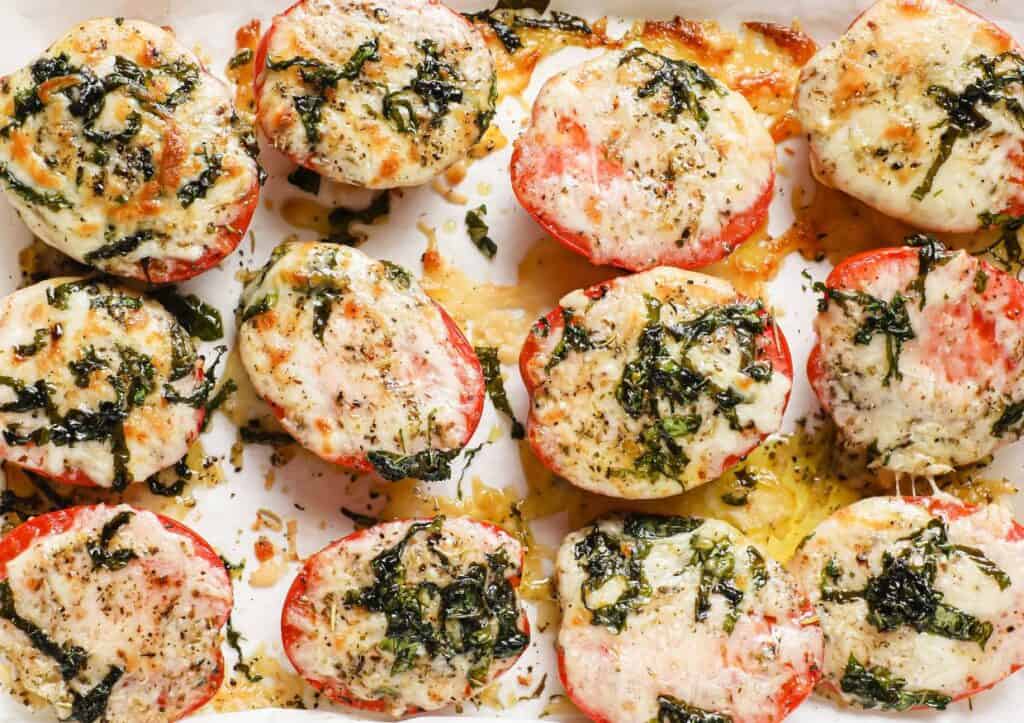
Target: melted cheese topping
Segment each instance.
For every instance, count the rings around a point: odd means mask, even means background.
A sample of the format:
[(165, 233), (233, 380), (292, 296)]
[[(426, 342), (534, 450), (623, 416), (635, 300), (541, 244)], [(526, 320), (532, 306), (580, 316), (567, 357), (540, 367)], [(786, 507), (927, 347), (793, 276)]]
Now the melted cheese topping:
[[(188, 277), (212, 265), (235, 247), (256, 199), (257, 165), (242, 143), (243, 124), (234, 122), (229, 90), (202, 69), (200, 61), (167, 31), (144, 22), (108, 19), (92, 20), (74, 28), (36, 61), (0, 82), (0, 165), (7, 173), (0, 185), (31, 231), (65, 254), (113, 274), (139, 278)], [(20, 120), (17, 115), (26, 98), (38, 98), (39, 109)], [(47, 67), (63, 58), (72, 71), (46, 73)], [(32, 196), (45, 193), (58, 200), (48, 205)]]
[[(242, 298), (246, 310), (266, 299), (275, 299), (267, 312), (254, 316), (242, 324), (239, 343), (242, 359), (258, 393), (280, 411), (283, 426), (307, 448), (329, 461), (379, 450), (408, 455), (433, 447), (453, 448), (462, 446), (472, 434), (483, 383), (480, 368), (451, 343), (451, 333), (440, 311), (407, 272), (385, 262), (377, 262), (357, 250), (333, 244), (305, 243), (283, 245), (258, 278), (248, 285)], [(332, 293), (320, 341), (315, 337), (317, 288)]]
[[(81, 646), (89, 655), (81, 673), (70, 681), (63, 680), (57, 662), (34, 647), (27, 635), (0, 617), (0, 651), (14, 669), (16, 690), (48, 700), (63, 721), (72, 713), (73, 691), (84, 696), (116, 666), (124, 671), (111, 693), (102, 719), (111, 723), (155, 723), (175, 720), (212, 695), (211, 682), (221, 676), (220, 631), (232, 607), (232, 589), (225, 569), (197, 555), (197, 544), (186, 536), (166, 530), (154, 514), (124, 505), (116, 507), (101, 506), (72, 508), (75, 519), (68, 531), (36, 537), (28, 548), (5, 566), (17, 614), (35, 624), (56, 644)], [(116, 571), (94, 565), (87, 547), (97, 540), (104, 525), (122, 510), (134, 513), (112, 538), (109, 550), (130, 549), (138, 556)]]
[(681, 109), (673, 119), (668, 89), (653, 79), (667, 61), (659, 56), (635, 49), (610, 53), (559, 74), (545, 84), (536, 101), (530, 126), (517, 142), (512, 169), (516, 194), (527, 209), (571, 238), (577, 238), (594, 263), (619, 265), (636, 270), (664, 263), (697, 267), (721, 257), (753, 230), (722, 242), (730, 226), (770, 194), (774, 176), (774, 143), (744, 97), (715, 82), (714, 90), (690, 82), (695, 100), (708, 115), (704, 128), (692, 109)]
[(688, 349), (665, 333), (669, 357), (682, 358), (715, 387), (734, 390), (743, 398), (735, 408), (739, 429), (734, 429), (709, 392), (703, 390), (691, 404), (671, 406), (666, 398), (657, 402), (662, 416), (700, 415), (700, 427), (688, 434), (676, 434), (674, 440), (688, 461), (678, 475), (640, 471), (635, 466), (646, 450), (642, 435), (658, 423), (649, 413), (631, 417), (616, 396), (627, 364), (641, 356), (640, 343), (649, 320), (646, 296), (661, 301), (660, 321), (665, 327), (692, 321), (708, 310), (740, 301), (728, 282), (699, 274), (665, 267), (615, 280), (602, 298), (594, 299), (581, 289), (562, 298), (560, 306), (585, 328), (594, 348), (585, 351), (569, 350), (561, 361), (554, 355), (564, 335), (560, 327), (545, 337), (535, 329), (530, 339), (540, 347), (525, 363), (523, 371), (535, 381), (530, 414), (530, 440), (543, 460), (576, 485), (598, 493), (627, 498), (650, 498), (670, 496), (713, 480), (730, 464), (757, 444), (763, 436), (779, 429), (791, 385), (790, 377), (775, 370), (766, 381), (757, 381), (743, 373), (742, 350), (734, 331), (724, 326), (698, 340)]
[[(794, 557), (789, 566), (816, 605), (825, 635), (824, 685), (836, 697), (852, 705), (857, 699), (838, 690), (851, 654), (865, 667), (880, 666), (906, 681), (906, 690), (933, 690), (954, 698), (995, 684), (1024, 663), (1024, 548), (1010, 512), (1002, 506), (986, 505), (971, 513), (947, 521), (949, 543), (978, 549), (1011, 578), (1011, 584), (1004, 590), (973, 561), (963, 554), (939, 555), (934, 587), (941, 593), (943, 602), (993, 625), (993, 632), (983, 648), (975, 641), (961, 641), (918, 631), (905, 625), (883, 633), (867, 620), (868, 606), (862, 598), (843, 603), (821, 601), (823, 572), (831, 559), (842, 573), (835, 586), (843, 590), (862, 590), (870, 577), (881, 573), (883, 554), (898, 555), (909, 546), (904, 539), (920, 530), (936, 517), (923, 506), (898, 497), (874, 497), (839, 510), (819, 526)], [(954, 498), (942, 494), (928, 499), (957, 511), (966, 509)]]
[(858, 344), (855, 338), (870, 314), (860, 303), (831, 301), (815, 320), (822, 375), (812, 375), (812, 384), (838, 425), (849, 447), (871, 450), (872, 465), (918, 475), (937, 475), (982, 459), (1020, 436), (1020, 425), (1010, 424), (1000, 431), (997, 424), (1009, 406), (1024, 397), (1024, 359), (1021, 352), (1024, 336), (1020, 327), (1021, 289), (1018, 281), (961, 251), (927, 274), (924, 287), (925, 303), (921, 306), (921, 293), (911, 286), (918, 281), (916, 252), (904, 257), (905, 262), (881, 261), (869, 276), (850, 286), (888, 303), (899, 293), (906, 300), (905, 307), (914, 338), (904, 342), (895, 362), (897, 371), (890, 374), (889, 339), (883, 331), (872, 334), (868, 344)]
[[(360, 700), (380, 702), (391, 715), (401, 715), (411, 707), (429, 711), (469, 698), (474, 690), (487, 685), (515, 662), (515, 657), (494, 658), (482, 680), (473, 685), (468, 674), (477, 663), (468, 654), (456, 654), (449, 658), (419, 655), (409, 670), (392, 673), (396, 655), (381, 645), (387, 634), (386, 614), (343, 602), (346, 593), (373, 585), (375, 577), (371, 562), (375, 556), (399, 543), (416, 521), (407, 520), (381, 524), (325, 548), (306, 563), (306, 592), (285, 608), (282, 625), (298, 636), (288, 647), (288, 655), (306, 679), (342, 690)], [(466, 518), (445, 519), (438, 534), (419, 532), (411, 537), (401, 558), (407, 584), (431, 583), (443, 589), (474, 564), (488, 565), (487, 556), (503, 552), (511, 563), (504, 576), (515, 584), (521, 574), (522, 549), (518, 542), (504, 531)], [(525, 629), (525, 613), (521, 614), (520, 629)]]
[[(731, 715), (735, 723), (768, 723), (782, 719), (784, 712), (810, 692), (822, 654), (822, 632), (810, 617), (806, 598), (786, 572), (775, 560), (764, 559), (767, 580), (758, 588), (748, 541), (734, 528), (723, 522), (707, 519), (695, 531), (658, 539), (631, 542), (649, 546), (640, 563), (651, 592), (627, 617), (622, 633), (594, 623), (583, 596), (587, 575), (575, 548), (594, 528), (573, 531), (562, 544), (557, 559), (558, 589), (563, 616), (558, 638), (568, 685), (576, 701), (586, 705), (592, 716), (615, 723), (645, 723), (658, 718), (658, 696), (670, 696), (699, 709)], [(702, 565), (695, 557), (694, 543), (720, 542), (732, 557), (731, 579), (743, 594), (732, 633), (724, 630), (731, 606), (721, 594), (711, 593), (706, 617), (698, 622), (696, 612)], [(619, 577), (587, 592), (591, 608), (616, 600), (622, 591)], [(616, 538), (624, 537), (621, 519), (600, 520), (595, 527)]]
[[(1018, 47), (1006, 33), (957, 3), (946, 0), (881, 0), (857, 19), (847, 33), (816, 55), (804, 69), (797, 99), (799, 115), (810, 141), (812, 169), (820, 181), (849, 193), (885, 213), (927, 229), (969, 232), (980, 228), (979, 213), (1009, 211), (1024, 203), (1024, 191), (1019, 182), (1024, 129), (1005, 102), (972, 104), (988, 127), (967, 131), (953, 143), (949, 158), (940, 166), (930, 189), (919, 199), (914, 196), (940, 152), (941, 138), (951, 128), (935, 87), (959, 94), (984, 75), (976, 60), (980, 56), (993, 59)], [(996, 91), (1018, 103), (1024, 100), (1024, 90), (1018, 82)], [(1018, 61), (1009, 57), (1000, 68), (1016, 67)]]
[[(267, 65), (257, 69), (257, 96), (260, 124), (276, 146), (290, 157), (335, 180), (372, 188), (419, 185), (465, 156), (482, 135), (494, 110), (496, 89), (493, 62), (484, 41), (468, 21), (434, 0), (391, 0), (385, 3), (351, 0), (305, 0), (275, 19), (266, 39)], [(301, 57), (341, 71), (371, 42), (377, 50), (362, 63), (354, 77), (344, 77), (322, 89), (303, 79), (301, 66), (275, 69), (270, 66)], [(312, 138), (301, 105), (311, 102), (320, 104)], [(429, 72), (439, 62), (440, 72)]]
[[(202, 359), (191, 359), (181, 365), (181, 377), (172, 381), (174, 337), (194, 354), (189, 337), (165, 308), (128, 290), (94, 282), (68, 294), (65, 309), (51, 303), (48, 298), (64, 285), (83, 281), (75, 278), (57, 278), (23, 289), (0, 301), (0, 365), (10, 382), (0, 386), (0, 425), (5, 433), (0, 440), (0, 456), (59, 480), (112, 487), (118, 474), (113, 434), (69, 440), (52, 431), (49, 441), (15, 441), (14, 437), (29, 435), (36, 430), (65, 426), (75, 435), (75, 416), (94, 417), (93, 422), (81, 421), (81, 435), (101, 427), (104, 405), (116, 405), (119, 399), (137, 396), (128, 391), (120, 396), (111, 379), (126, 374), (132, 358), (141, 355), (153, 366), (141, 399), (129, 403), (122, 427), (127, 450), (126, 481), (142, 481), (184, 456), (198, 431), (203, 410), (165, 398), (167, 385), (183, 398), (194, 394), (202, 381)], [(37, 404), (18, 404), (20, 396), (12, 384), (28, 389), (40, 382), (47, 384), (52, 410)], [(74, 366), (85, 364), (78, 369), (92, 369), (76, 374)]]

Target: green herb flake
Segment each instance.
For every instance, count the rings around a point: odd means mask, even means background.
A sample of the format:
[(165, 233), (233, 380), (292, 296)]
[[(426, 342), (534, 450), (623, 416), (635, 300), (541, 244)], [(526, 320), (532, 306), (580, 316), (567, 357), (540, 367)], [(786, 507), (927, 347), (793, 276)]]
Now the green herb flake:
[(196, 337), (204, 341), (216, 341), (223, 337), (223, 324), (219, 309), (205, 302), (193, 293), (185, 295), (178, 293), (174, 287), (164, 287), (151, 293), (160, 304), (172, 314), (190, 336)]
[(455, 449), (448, 450), (429, 448), (411, 455), (405, 455), (381, 450), (368, 452), (367, 459), (379, 475), (386, 480), (393, 482), (408, 478), (430, 481), (441, 481), (449, 479), (451, 475), (450, 465), (461, 450)]
[(683, 60), (675, 60), (659, 55), (641, 47), (626, 50), (618, 64), (622, 66), (631, 63), (639, 63), (652, 72), (651, 76), (637, 91), (638, 98), (644, 99), (659, 95), (663, 91), (668, 97), (667, 107), (661, 115), (673, 124), (685, 111), (693, 117), (701, 129), (708, 124), (709, 116), (702, 104), (700, 91), (723, 92), (716, 82), (699, 65)]
[(385, 191), (374, 197), (369, 206), (363, 209), (355, 210), (339, 207), (333, 208), (328, 215), (328, 221), (331, 231), (324, 241), (349, 246), (357, 246), (367, 239), (366, 233), (354, 230), (353, 226), (357, 224), (370, 226), (386, 218), (390, 212), (390, 194)]
[(906, 688), (906, 681), (892, 674), (890, 670), (880, 666), (874, 666), (869, 669), (859, 662), (855, 656), (851, 654), (839, 685), (843, 692), (855, 697), (860, 705), (866, 708), (880, 707), (884, 709), (902, 712), (917, 707), (928, 707), (943, 711), (952, 700), (951, 697), (933, 690), (910, 690)]
[(104, 524), (99, 538), (90, 540), (87, 544), (87, 550), (93, 563), (94, 568), (105, 568), (109, 570), (118, 570), (124, 568), (132, 560), (137, 558), (135, 551), (129, 548), (110, 550), (110, 544), (121, 528), (129, 524), (134, 513), (127, 510), (122, 510)]
[(470, 239), (482, 254), (489, 259), (493, 259), (497, 252), (497, 244), (488, 236), (489, 228), (484, 218), (487, 212), (486, 205), (481, 205), (466, 212), (465, 221)]
[(512, 423), (511, 434), (512, 439), (522, 439), (525, 435), (525, 428), (515, 417), (506, 393), (497, 347), (491, 347), (479, 346), (474, 349), (482, 368), (487, 392), (497, 410), (508, 416)]
[(314, 195), (318, 195), (321, 184), (321, 177), (317, 172), (299, 165), (288, 175), (287, 180), (292, 185), (307, 193)]
[(659, 707), (657, 716), (652, 723), (733, 723), (733, 719), (730, 715), (708, 711), (688, 704), (674, 697), (666, 695), (661, 695), (657, 698)]

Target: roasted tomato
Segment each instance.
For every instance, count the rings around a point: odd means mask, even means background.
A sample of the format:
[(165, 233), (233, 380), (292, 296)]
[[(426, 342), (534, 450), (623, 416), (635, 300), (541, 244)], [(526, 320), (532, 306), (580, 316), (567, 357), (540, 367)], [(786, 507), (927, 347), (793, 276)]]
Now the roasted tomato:
[(472, 348), (450, 317), (427, 296), (409, 272), (389, 261), (376, 261), (352, 248), (326, 243), (300, 243), (280, 245), (260, 274), (245, 289), (239, 344), (242, 360), (258, 393), (273, 406), (285, 428), (304, 446), (325, 459), (359, 471), (374, 471), (391, 481), (405, 477), (435, 480), (448, 478), (449, 463), (473, 434), (482, 413), (485, 389), (481, 368)]
[(199, 60), (170, 32), (141, 21), (107, 18), (79, 24), (28, 66), (4, 78), (0, 86), (0, 186), (32, 232), (59, 251), (107, 273), (159, 283), (190, 278), (214, 266), (234, 250), (245, 233), (258, 201), (259, 166), (251, 153), (252, 131), (236, 116), (228, 88), (204, 70)]
[(287, 595), (282, 614), (282, 638), (287, 655), (302, 676), (331, 699), (349, 706), (396, 715), (439, 708), (468, 699), (513, 665), (530, 640), (528, 620), (516, 593), (522, 572), (523, 547), (501, 528), (471, 518), (401, 520), (379, 524), (336, 541), (308, 559)]
[(558, 637), (559, 666), (564, 688), (575, 703), (596, 723), (646, 723), (650, 721), (731, 721), (735, 723), (778, 723), (811, 693), (820, 676), (824, 639), (806, 595), (778, 563), (763, 556), (739, 531), (724, 522), (708, 519), (631, 514), (625, 517), (605, 518), (566, 537), (556, 559), (562, 619)]
[(277, 148), (298, 163), (335, 180), (369, 188), (389, 188), (422, 184), (464, 157), (483, 134), (494, 114), (497, 90), (494, 63), (482, 37), (466, 18), (435, 0), (389, 0), (369, 4), (352, 0), (301, 0), (274, 19), (257, 52), (255, 89), (260, 127)]
[(670, 59), (639, 48), (606, 54), (555, 76), (544, 85), (534, 105), (530, 125), (516, 143), (511, 165), (512, 186), (521, 204), (554, 238), (593, 261), (637, 271), (663, 265), (696, 268), (723, 258), (766, 220), (773, 189), (775, 153), (773, 140), (745, 99), (710, 77), (702, 68), (686, 61)]
[(843, 36), (822, 50), (803, 68), (796, 103), (801, 123), (809, 138), (811, 169), (820, 182), (845, 192), (884, 213), (927, 230), (968, 232), (999, 221), (998, 214), (1024, 214), (1024, 128), (1020, 121), (1020, 106), (1024, 93), (1020, 80), (1024, 65), (1020, 46), (1004, 31), (952, 0), (881, 0), (858, 17)]
[(1024, 665), (1024, 531), (1006, 508), (997, 505), (971, 506), (943, 493), (928, 497), (874, 497), (839, 510), (819, 525), (798, 550), (789, 567), (808, 592), (817, 610), (826, 639), (822, 687), (838, 700), (849, 705), (900, 711), (925, 707), (938, 708), (991, 687)]
[(90, 279), (55, 278), (18, 291), (0, 301), (0, 400), (0, 457), (64, 483), (120, 489), (132, 482), (144, 480), (182, 458), (200, 431), (209, 384), (204, 378), (203, 363), (185, 330), (163, 306), (131, 290)]
[(225, 566), (215, 551), (193, 531), (166, 517), (125, 505), (72, 507), (31, 518), (0, 540), (0, 650), (12, 668), (14, 692), (50, 703), (62, 720), (101, 720), (113, 723), (161, 723), (178, 720), (204, 705), (218, 691), (224, 674), (220, 635), (232, 609), (232, 588)]
[(528, 437), (535, 453), (550, 469), (582, 488), (611, 496), (640, 499), (670, 496), (711, 481), (780, 427), (792, 383), (792, 364), (783, 334), (759, 301), (744, 300), (725, 280), (672, 268), (662, 267), (570, 293), (532, 328), (520, 354), (520, 370), (531, 397)]
[(1014, 277), (966, 253), (948, 251), (927, 238), (921, 247), (886, 248), (851, 257), (834, 268), (824, 285), (815, 326), (818, 338), (808, 363), (808, 375), (816, 394), (838, 425), (847, 447), (867, 451), (872, 466), (918, 475), (937, 475), (979, 461), (1020, 436), (1024, 411), (1024, 286)]

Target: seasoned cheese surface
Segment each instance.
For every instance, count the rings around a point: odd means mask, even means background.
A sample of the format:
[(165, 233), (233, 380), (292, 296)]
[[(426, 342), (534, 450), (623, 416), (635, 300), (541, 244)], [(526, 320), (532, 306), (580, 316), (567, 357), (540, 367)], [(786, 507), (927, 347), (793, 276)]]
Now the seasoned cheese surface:
[(109, 18), (89, 21), (74, 28), (33, 63), (0, 80), (0, 186), (33, 233), (68, 256), (112, 274), (159, 281), (190, 277), (216, 263), (234, 248), (244, 232), (256, 201), (258, 166), (247, 150), (252, 131), (235, 117), (228, 89), (204, 70), (199, 60), (167, 31), (144, 22)]
[[(226, 571), (209, 548), (201, 550), (197, 540), (166, 528), (155, 514), (124, 505), (113, 507), (100, 505), (50, 513), (62, 520), (59, 531), (34, 537), (26, 549), (6, 564), (6, 577), (0, 584), (0, 655), (13, 667), (15, 693), (34, 695), (51, 704), (60, 720), (101, 720), (110, 723), (154, 723), (177, 720), (213, 695), (223, 674), (220, 632), (232, 608), (232, 590)], [(30, 638), (25, 628), (34, 628), (63, 651), (60, 663)], [(80, 649), (80, 655), (68, 655), (72, 648)]]
[(773, 140), (745, 98), (710, 77), (696, 64), (663, 57), (640, 47), (606, 54), (565, 71), (546, 82), (535, 103), (531, 123), (517, 142), (512, 165), (513, 185), (521, 204), (556, 236), (575, 245), (596, 263), (643, 269), (665, 264), (694, 268), (722, 258), (764, 220), (773, 185), (775, 152)]
[(352, 248), (328, 243), (300, 243), (279, 245), (265, 268), (245, 289), (239, 344), (243, 362), (258, 393), (278, 410), (283, 426), (302, 444), (325, 459), (367, 470), (367, 455), (374, 452), (411, 457), (421, 452), (454, 450), (466, 443), (476, 427), (483, 399), (483, 380), (479, 365), (460, 334), (457, 340), (443, 313), (407, 271), (387, 261), (376, 261)]
[(0, 301), (0, 426), (0, 457), (65, 482), (121, 488), (131, 482), (144, 480), (183, 457), (199, 430), (205, 399), (202, 364), (187, 333), (162, 306), (129, 290), (86, 279), (56, 278), (22, 289)]
[(400, 715), (411, 709), (432, 710), (469, 698), (512, 665), (529, 641), (528, 624), (515, 591), (522, 573), (522, 548), (517, 541), (498, 527), (467, 518), (439, 519), (404, 520), (380, 524), (334, 543), (312, 557), (289, 594), (282, 620), (283, 639), (290, 659), (303, 676), (333, 699)]
[(390, 0), (384, 3), (355, 0), (304, 0), (275, 18), (257, 58), (257, 91), (259, 121), (268, 136), (287, 156), (335, 180), (371, 188), (419, 185), (465, 156), (487, 128), (494, 112), (497, 91), (493, 60), (481, 36), (467, 20), (435, 0)]
[(818, 526), (788, 565), (815, 603), (826, 638), (823, 687), (847, 704), (894, 709), (923, 706), (942, 707), (952, 699), (987, 688), (1024, 664), (1024, 546), (1020, 530), (1007, 509), (993, 504), (973, 509), (946, 495), (923, 498), (878, 497), (866, 499), (840, 510)]
[(567, 294), (558, 309), (533, 327), (522, 354), (521, 367), (531, 395), (529, 438), (538, 456), (555, 471), (583, 489), (618, 497), (635, 498), (666, 497), (711, 481), (780, 425), (791, 385), (788, 352), (759, 302), (743, 300), (726, 281), (696, 273), (663, 267)]
[(814, 621), (807, 598), (779, 564), (762, 556), (735, 528), (721, 521), (692, 518), (631, 515), (624, 518), (607, 518), (567, 536), (557, 556), (558, 593), (563, 611), (558, 645), (570, 695), (593, 719), (620, 723), (686, 719), (686, 709), (730, 716), (734, 723), (769, 723), (780, 720), (813, 690), (822, 653), (822, 632)]
[(808, 368), (812, 385), (838, 425), (847, 446), (868, 451), (872, 466), (918, 475), (935, 476), (981, 460), (1021, 435), (1019, 404), (1024, 398), (1024, 329), (1020, 326), (1024, 305), (1024, 288), (1015, 278), (963, 252), (942, 255), (922, 277), (918, 249), (880, 251), (874, 258), (842, 265), (829, 277), (826, 307), (815, 319), (818, 342)]
[(951, 0), (882, 0), (862, 14), (844, 35), (821, 51), (804, 67), (797, 99), (798, 114), (810, 141), (812, 169), (821, 182), (844, 191), (887, 214), (929, 230), (966, 232), (983, 226), (982, 213), (1024, 212), (1024, 187), (1021, 180), (1024, 115), (1019, 107), (1024, 98), (1024, 59), (1010, 35)]

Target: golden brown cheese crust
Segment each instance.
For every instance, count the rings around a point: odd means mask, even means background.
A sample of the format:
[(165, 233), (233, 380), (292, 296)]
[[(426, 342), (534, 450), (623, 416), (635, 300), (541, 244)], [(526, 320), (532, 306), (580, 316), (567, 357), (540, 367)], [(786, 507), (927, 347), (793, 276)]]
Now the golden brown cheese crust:
[(182, 458), (198, 432), (203, 415), (202, 400), (194, 405), (183, 400), (202, 391), (203, 370), (188, 334), (162, 306), (126, 289), (84, 279), (56, 278), (22, 289), (0, 301), (0, 430), (0, 457), (64, 482), (117, 488), (144, 479)]
[(1024, 188), (1021, 183), (1024, 85), (1020, 80), (1024, 65), (1019, 45), (1005, 32), (952, 0), (881, 0), (863, 13), (844, 35), (818, 53), (803, 69), (796, 104), (811, 147), (811, 166), (816, 178), (890, 215), (927, 230), (969, 232), (985, 225), (985, 213), (1024, 213)]
[(275, 19), (257, 54), (257, 100), (260, 125), (273, 143), (293, 160), (338, 181), (371, 188), (388, 188), (421, 184), (460, 159), (482, 135), (493, 116), (496, 99), (495, 72), (490, 52), (471, 22), (434, 0), (396, 0), (368, 2), (357, 0), (303, 0)]
[(234, 249), (248, 224), (258, 196), (258, 165), (249, 152), (255, 142), (250, 130), (235, 114), (227, 87), (204, 71), (199, 60), (167, 31), (144, 22), (107, 18), (77, 25), (35, 61), (0, 81), (0, 185), (31, 231), (66, 255), (112, 274), (156, 281), (188, 278), (213, 265)]

